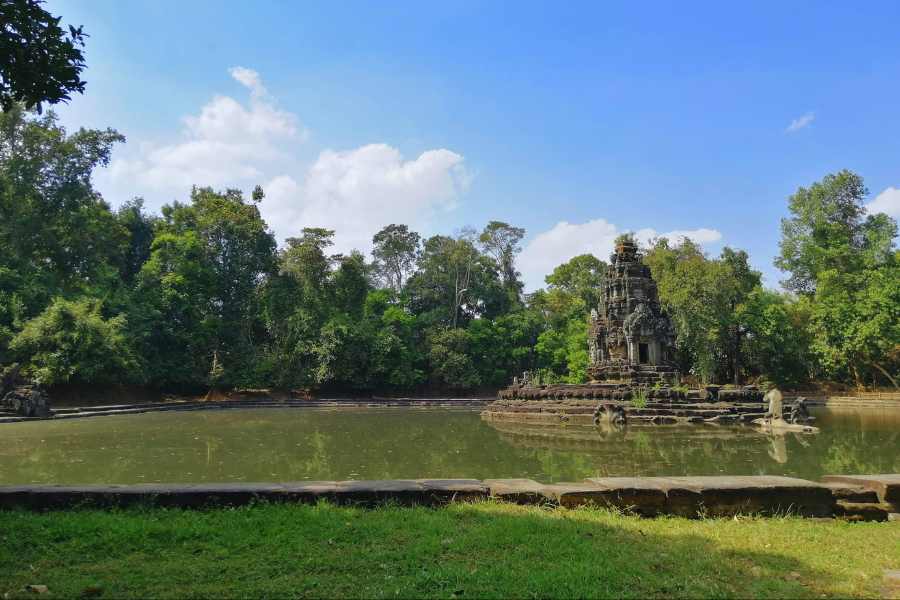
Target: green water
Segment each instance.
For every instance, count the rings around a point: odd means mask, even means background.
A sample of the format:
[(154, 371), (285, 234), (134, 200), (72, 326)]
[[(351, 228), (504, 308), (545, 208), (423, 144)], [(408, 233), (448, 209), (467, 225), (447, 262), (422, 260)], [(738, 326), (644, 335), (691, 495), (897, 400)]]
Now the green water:
[(766, 436), (751, 429), (704, 426), (633, 426), (621, 431), (604, 431), (586, 427), (549, 428), (487, 423), (473, 409), (403, 408), (345, 408), (337, 409), (259, 409), (198, 412), (174, 412), (0, 425), (0, 484), (47, 483), (107, 483), (279, 481), (408, 478), (496, 478), (525, 477), (544, 482), (574, 480), (603, 475), (776, 474), (815, 478), (826, 473), (900, 473), (900, 414), (876, 410), (818, 412), (819, 435)]

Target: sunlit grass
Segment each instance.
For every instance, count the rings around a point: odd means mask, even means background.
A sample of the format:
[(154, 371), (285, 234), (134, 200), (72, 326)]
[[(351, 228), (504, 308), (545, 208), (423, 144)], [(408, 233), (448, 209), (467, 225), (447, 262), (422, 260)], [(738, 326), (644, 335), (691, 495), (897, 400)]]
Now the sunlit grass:
[(202, 511), (150, 509), (120, 511), (0, 512), (0, 595), (26, 596), (25, 584), (47, 584), (53, 597), (100, 593), (105, 597), (190, 596), (513, 597), (627, 596), (805, 597), (878, 595), (884, 568), (900, 568), (900, 527), (895, 523), (849, 523), (801, 518), (697, 520), (675, 518), (641, 519), (602, 510), (544, 509), (486, 502), (454, 505), (439, 509), (389, 507), (369, 509), (330, 506), (262, 505), (245, 508)]

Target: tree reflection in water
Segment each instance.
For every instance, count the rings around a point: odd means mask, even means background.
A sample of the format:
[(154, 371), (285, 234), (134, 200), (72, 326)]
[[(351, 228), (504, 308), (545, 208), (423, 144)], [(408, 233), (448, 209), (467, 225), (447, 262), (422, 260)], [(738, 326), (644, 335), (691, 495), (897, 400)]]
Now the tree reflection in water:
[(0, 483), (88, 483), (278, 481), (439, 477), (458, 478), (527, 477), (546, 482), (605, 476), (717, 474), (777, 474), (815, 478), (827, 473), (900, 472), (900, 417), (886, 411), (818, 412), (819, 435), (768, 436), (748, 427), (639, 425), (594, 427), (548, 427), (482, 421), (477, 410), (398, 408), (270, 409), (150, 414), (65, 421), (49, 421), (3, 425), (0, 449)]

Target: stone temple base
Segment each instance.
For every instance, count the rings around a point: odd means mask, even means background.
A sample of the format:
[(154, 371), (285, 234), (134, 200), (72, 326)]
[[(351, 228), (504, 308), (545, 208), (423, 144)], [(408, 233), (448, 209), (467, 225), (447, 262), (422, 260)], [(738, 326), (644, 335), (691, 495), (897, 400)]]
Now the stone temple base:
[[(571, 424), (576, 425), (593, 425), (598, 404), (622, 407), (628, 423), (671, 424), (709, 423), (714, 424), (748, 423), (765, 416), (767, 408), (763, 401), (763, 393), (753, 388), (721, 390), (713, 385), (708, 388), (688, 390), (681, 388), (632, 386), (627, 384), (593, 383), (581, 385), (568, 384), (537, 386), (511, 386), (500, 391), (498, 400), (488, 405), (482, 413), (483, 419), (547, 425)], [(784, 410), (787, 414), (791, 408), (785, 406)]]
[(592, 380), (602, 383), (621, 383), (646, 386), (663, 385), (672, 386), (678, 384), (679, 372), (675, 367), (668, 365), (634, 365), (630, 363), (614, 363), (601, 366), (593, 366), (588, 369), (588, 373)]

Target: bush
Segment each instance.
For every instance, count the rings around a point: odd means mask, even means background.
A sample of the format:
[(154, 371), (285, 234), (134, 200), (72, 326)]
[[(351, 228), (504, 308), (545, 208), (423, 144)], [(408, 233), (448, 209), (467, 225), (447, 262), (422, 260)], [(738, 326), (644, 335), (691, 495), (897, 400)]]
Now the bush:
[(124, 332), (126, 323), (124, 315), (103, 319), (100, 301), (92, 299), (73, 301), (57, 298), (39, 315), (26, 323), (22, 330), (12, 340), (10, 348), (22, 361), (25, 374), (42, 383), (50, 385), (74, 381), (85, 382), (118, 383), (136, 379), (139, 371), (138, 361)]

